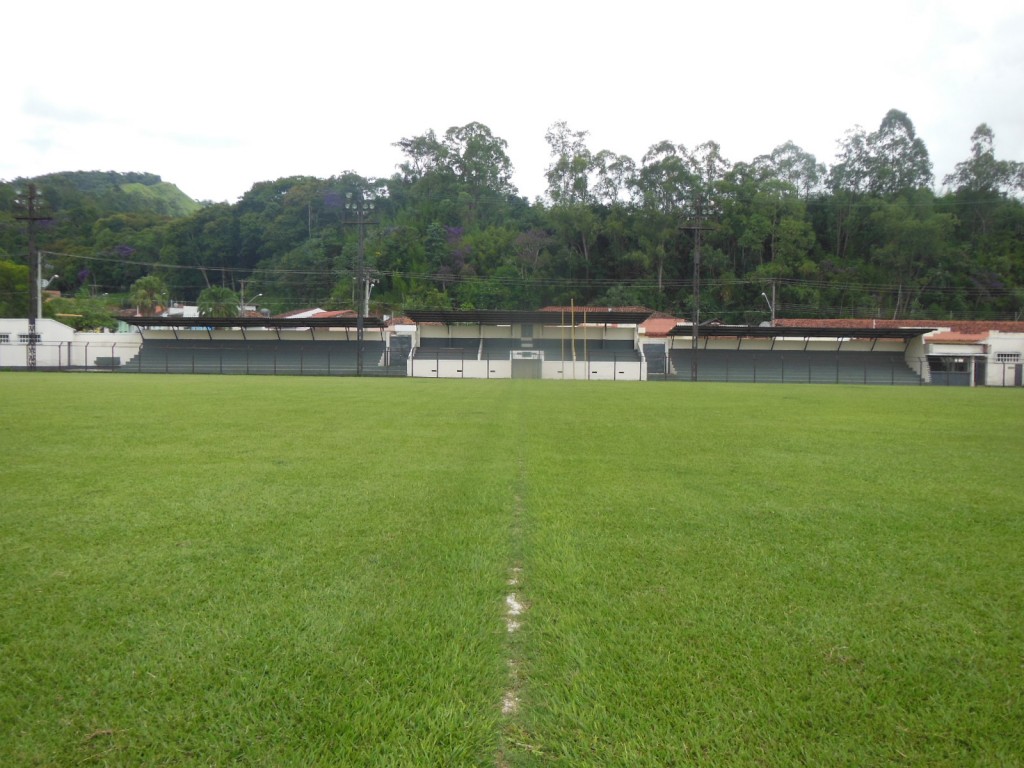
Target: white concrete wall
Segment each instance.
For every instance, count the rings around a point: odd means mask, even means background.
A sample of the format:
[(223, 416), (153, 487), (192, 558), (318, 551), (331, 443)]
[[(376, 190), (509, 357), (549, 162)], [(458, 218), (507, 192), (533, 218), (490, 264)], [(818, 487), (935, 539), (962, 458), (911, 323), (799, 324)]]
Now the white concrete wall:
[(511, 377), (511, 360), (441, 360), (412, 357), (407, 363), (407, 374), (412, 377), (435, 378), (472, 378), (476, 379), (497, 378), (507, 379)]
[[(1016, 374), (1016, 365), (1024, 365), (1024, 334), (993, 331), (989, 334), (988, 343), (988, 359), (986, 369), (986, 386), (1015, 386)], [(1015, 354), (1019, 356), (1019, 361), (999, 362), (997, 357), (1001, 354), (1006, 355)]]
[[(51, 319), (43, 318), (36, 321), (36, 331), (40, 338), (36, 346), (36, 364), (38, 368), (95, 367), (97, 358), (119, 358), (122, 365), (136, 354), (141, 343), (141, 336), (136, 332), (75, 332), (73, 328)], [(9, 342), (0, 342), (0, 368), (25, 368), (28, 362), (28, 343), (18, 341), (19, 335), (28, 334), (28, 320), (20, 318), (0, 319), (0, 333), (8, 336)]]
[(138, 352), (142, 342), (142, 336), (138, 333), (83, 333), (76, 333), (72, 346), (70, 364), (77, 367), (93, 367), (97, 365), (97, 358), (119, 358), (119, 365), (126, 365)]
[[(75, 332), (72, 328), (52, 319), (41, 318), (36, 320), (35, 331), (39, 338), (36, 344), (36, 366), (43, 368), (54, 368), (66, 366), (71, 344), (75, 336)], [(28, 334), (29, 324), (27, 318), (1, 318), (0, 323), (0, 339), (6, 336), (8, 341), (0, 341), (0, 368), (24, 368), (28, 366), (28, 358), (29, 344), (25, 341), (20, 341), (19, 337)]]
[(542, 366), (542, 379), (574, 380), (635, 381), (646, 380), (647, 366), (645, 362), (632, 360), (619, 362), (593, 361), (589, 362), (583, 361), (543, 361)]
[[(42, 342), (72, 341), (75, 333), (74, 329), (58, 321), (46, 318), (36, 319), (36, 333), (40, 335)], [(24, 318), (0, 318), (0, 333), (11, 334), (12, 340), (16, 338), (17, 334), (28, 334), (28, 320)]]
[[(600, 362), (544, 361), (541, 366), (541, 375), (544, 379), (567, 380), (640, 381), (646, 379), (646, 364), (638, 361), (612, 362)], [(407, 363), (407, 374), (412, 377), (435, 378), (473, 378), (477, 379), (496, 378), (509, 379), (512, 375), (512, 365), (510, 360), (442, 360), (413, 357)]]
[(907, 365), (919, 375), (925, 383), (931, 383), (931, 373), (927, 361), (927, 352), (923, 335), (911, 339), (908, 344), (904, 356)]

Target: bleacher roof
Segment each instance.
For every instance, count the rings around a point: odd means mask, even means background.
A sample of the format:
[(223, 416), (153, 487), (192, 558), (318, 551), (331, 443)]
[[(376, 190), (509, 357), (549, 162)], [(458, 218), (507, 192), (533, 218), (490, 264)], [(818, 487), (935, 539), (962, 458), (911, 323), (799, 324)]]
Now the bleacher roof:
[[(700, 325), (699, 336), (706, 337), (750, 338), (845, 338), (868, 339), (896, 339), (906, 341), (937, 330), (933, 328), (875, 328), (851, 327), (788, 326)], [(669, 336), (693, 337), (693, 324), (682, 324), (676, 326), (668, 332)]]
[[(238, 328), (292, 329), (297, 328), (357, 328), (359, 319), (353, 316), (339, 317), (289, 317), (285, 318), (265, 317), (194, 317), (196, 318), (147, 316), (145, 317), (126, 317), (121, 319), (126, 323), (141, 328), (211, 329)], [(364, 317), (363, 322), (364, 328), (378, 329), (385, 327), (383, 321), (376, 317)]]
[(447, 325), (457, 324), (502, 325), (529, 323), (541, 325), (590, 324), (598, 324), (639, 325), (651, 315), (650, 311), (589, 310), (584, 313), (577, 308), (575, 312), (542, 310), (538, 311), (470, 310), (406, 310), (406, 314), (414, 323), (439, 323)]

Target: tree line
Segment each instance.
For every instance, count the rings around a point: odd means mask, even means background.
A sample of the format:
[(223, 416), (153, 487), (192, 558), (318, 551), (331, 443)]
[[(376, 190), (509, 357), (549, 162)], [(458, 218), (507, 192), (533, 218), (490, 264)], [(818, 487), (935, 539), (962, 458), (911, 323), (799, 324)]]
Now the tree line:
[[(514, 186), (506, 142), (479, 122), (398, 140), (404, 159), (390, 178), (374, 179), (351, 172), (328, 178), (298, 176), (257, 183), (235, 203), (207, 203), (190, 212), (152, 195), (123, 195), (119, 190), (164, 184), (153, 174), (57, 174), (35, 180), (51, 206), (53, 222), (40, 226), (37, 240), (62, 292), (86, 300), (107, 294), (132, 307), (132, 287), (142, 278), (156, 278), (174, 300), (195, 301), (205, 291), (223, 306), (259, 295), (260, 305), (276, 311), (314, 306), (335, 309), (357, 307), (356, 275), (364, 268), (372, 286), (371, 310), (391, 314), (422, 308), (530, 309), (550, 305), (640, 306), (692, 317), (695, 278), (700, 280), (701, 317), (741, 323), (763, 322), (770, 310), (761, 294), (773, 290), (778, 316), (1018, 319), (1024, 308), (1024, 164), (996, 157), (994, 131), (984, 123), (973, 132), (965, 159), (938, 181), (925, 145), (906, 113), (893, 109), (872, 132), (856, 126), (843, 136), (830, 166), (790, 142), (748, 161), (730, 162), (713, 140), (689, 148), (666, 140), (652, 145), (640, 159), (588, 146), (588, 133), (558, 121), (545, 133), (550, 152), (545, 199), (526, 200)], [(13, 182), (0, 186), (0, 311), (17, 317), (20, 266), (27, 248)]]

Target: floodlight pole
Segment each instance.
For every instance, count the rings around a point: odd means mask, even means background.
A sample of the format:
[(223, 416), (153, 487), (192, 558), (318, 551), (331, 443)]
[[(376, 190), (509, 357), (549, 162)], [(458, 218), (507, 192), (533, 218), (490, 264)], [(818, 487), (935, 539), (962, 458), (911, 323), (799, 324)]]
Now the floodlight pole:
[(28, 221), (28, 264), (29, 268), (28, 329), (27, 367), (33, 371), (37, 365), (37, 329), (36, 320), (42, 316), (42, 287), (40, 279), (41, 269), (40, 261), (41, 257), (36, 247), (35, 230), (35, 223), (39, 221), (47, 221), (52, 220), (50, 216), (39, 215), (36, 210), (36, 203), (38, 195), (34, 184), (28, 184), (27, 215), (15, 216), (17, 220)]

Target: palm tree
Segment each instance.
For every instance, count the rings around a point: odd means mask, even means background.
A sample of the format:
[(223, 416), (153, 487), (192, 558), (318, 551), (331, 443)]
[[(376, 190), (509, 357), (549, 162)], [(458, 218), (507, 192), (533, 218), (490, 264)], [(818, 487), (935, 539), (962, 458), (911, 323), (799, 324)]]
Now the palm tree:
[(239, 313), (239, 297), (235, 292), (223, 286), (210, 286), (202, 291), (198, 298), (198, 307), (199, 315), (203, 317), (236, 317)]
[(169, 292), (167, 286), (161, 278), (153, 275), (149, 275), (136, 280), (130, 288), (130, 301), (136, 308), (138, 315), (145, 315), (152, 314), (157, 307), (166, 305)]

